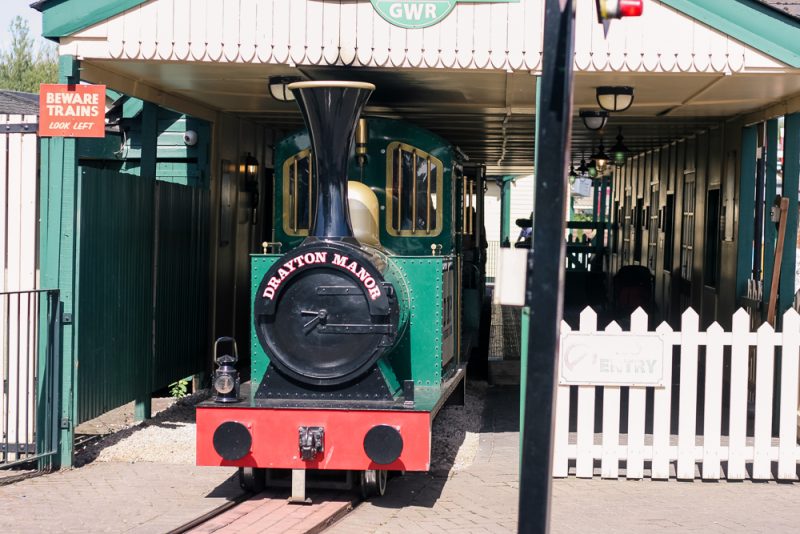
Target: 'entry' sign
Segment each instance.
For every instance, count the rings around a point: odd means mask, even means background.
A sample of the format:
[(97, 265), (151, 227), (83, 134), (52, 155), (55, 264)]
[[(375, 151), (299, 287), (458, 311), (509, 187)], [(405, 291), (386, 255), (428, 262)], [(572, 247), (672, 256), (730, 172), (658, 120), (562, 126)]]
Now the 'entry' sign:
[(45, 84), (41, 84), (39, 96), (39, 125), (38, 134), (42, 137), (96, 137), (101, 138), (105, 136), (105, 85)]
[(559, 385), (653, 386), (665, 387), (664, 362), (664, 341), (660, 333), (612, 333), (604, 332), (592, 333), (570, 332), (562, 337), (560, 348), (559, 369)]

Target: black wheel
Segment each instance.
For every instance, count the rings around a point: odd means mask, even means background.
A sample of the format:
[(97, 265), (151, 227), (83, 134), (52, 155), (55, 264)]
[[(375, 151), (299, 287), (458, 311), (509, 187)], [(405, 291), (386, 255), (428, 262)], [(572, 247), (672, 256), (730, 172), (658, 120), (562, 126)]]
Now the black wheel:
[(239, 468), (238, 472), (240, 485), (243, 489), (253, 493), (261, 493), (265, 488), (265, 483), (266, 473), (264, 468)]
[(373, 497), (379, 497), (384, 496), (386, 488), (388, 473), (386, 470), (367, 470), (360, 473), (360, 485), (362, 497), (366, 499)]

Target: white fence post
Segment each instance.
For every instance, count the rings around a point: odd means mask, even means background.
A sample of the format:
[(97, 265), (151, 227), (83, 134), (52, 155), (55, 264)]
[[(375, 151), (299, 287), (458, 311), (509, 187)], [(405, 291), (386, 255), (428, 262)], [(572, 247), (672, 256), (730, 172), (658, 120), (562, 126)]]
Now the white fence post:
[[(602, 442), (601, 474), (602, 478), (618, 478), (619, 474), (620, 446), (619, 426), (620, 420), (620, 387), (610, 386), (604, 386), (603, 407)], [(606, 333), (619, 333), (623, 331), (616, 322), (612, 322), (606, 329)]]
[[(556, 396), (554, 435), (553, 472), (553, 477), (568, 477), (568, 460), (570, 402), (570, 386), (557, 385)], [(562, 321), (561, 330), (561, 334), (562, 338), (570, 333), (571, 329), (566, 323)]]
[(696, 414), (697, 402), (698, 331), (699, 317), (693, 309), (688, 309), (682, 314), (679, 401), (678, 455), (677, 478), (682, 479), (693, 479), (695, 475)]
[(763, 323), (757, 332), (756, 379), (756, 389), (754, 434), (753, 479), (767, 480), (771, 478), (771, 465), (770, 456), (771, 448), (772, 404), (775, 336), (773, 328), (767, 323)]
[(782, 480), (797, 480), (796, 472), (798, 459), (797, 433), (798, 374), (800, 344), (800, 316), (794, 309), (790, 309), (783, 315), (783, 342), (782, 347), (780, 416), (778, 478)]
[[(627, 462), (626, 477), (630, 479), (641, 479), (644, 475), (644, 446), (646, 395), (646, 387), (629, 387), (628, 417)], [(643, 334), (647, 332), (648, 324), (648, 317), (642, 308), (638, 308), (631, 316), (631, 333), (636, 334)]]
[(664, 339), (663, 359), (664, 373), (664, 387), (655, 389), (654, 398), (653, 440), (651, 474), (652, 479), (668, 479), (670, 475), (670, 441), (672, 381), (672, 357), (673, 349), (672, 336), (673, 330), (667, 323), (663, 323), (655, 330), (662, 335)]
[[(578, 386), (577, 443), (576, 476), (580, 478), (592, 478), (594, 461), (593, 455), (595, 412), (595, 386)], [(597, 314), (588, 306), (580, 315), (580, 333), (595, 333), (597, 326)]]
[(743, 480), (746, 475), (745, 463), (746, 457), (747, 400), (748, 378), (748, 365), (750, 337), (750, 318), (746, 311), (741, 308), (733, 315), (732, 327), (731, 370), (729, 428), (728, 463), (727, 480)]
[(723, 351), (724, 331), (718, 323), (714, 322), (707, 331), (705, 375), (705, 394), (704, 411), (702, 479), (716, 480), (720, 479), (720, 448), (721, 428), (722, 394)]

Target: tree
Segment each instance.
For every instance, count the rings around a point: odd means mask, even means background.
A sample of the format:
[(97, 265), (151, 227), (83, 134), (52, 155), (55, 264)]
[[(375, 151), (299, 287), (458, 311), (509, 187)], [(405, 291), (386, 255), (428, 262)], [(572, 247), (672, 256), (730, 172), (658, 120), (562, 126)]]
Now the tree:
[(0, 89), (28, 92), (39, 92), (39, 83), (56, 83), (58, 75), (58, 64), (55, 48), (51, 45), (47, 44), (41, 47), (35, 52), (33, 39), (30, 35), (30, 31), (27, 21), (18, 16), (9, 24), (9, 32), (11, 36), (11, 44), (10, 49), (0, 51)]

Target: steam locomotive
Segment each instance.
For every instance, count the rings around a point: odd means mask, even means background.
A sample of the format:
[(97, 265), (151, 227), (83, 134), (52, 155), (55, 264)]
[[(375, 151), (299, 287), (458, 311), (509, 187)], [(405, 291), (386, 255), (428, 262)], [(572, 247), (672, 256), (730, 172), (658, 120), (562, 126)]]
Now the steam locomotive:
[(463, 402), (467, 361), (472, 353), (480, 366), (480, 335), (488, 330), (482, 209), (485, 177), (483, 167), (462, 162), (455, 148), (431, 132), (402, 121), (359, 116), (375, 86), (360, 82), (300, 82), (290, 85), (307, 127), (276, 145), (274, 239), (285, 253), (251, 256), (252, 312), (251, 335), (252, 352), (251, 383), (239, 392), (232, 357), (221, 362), (214, 381), (217, 396), (197, 408), (197, 465), (238, 466), (243, 486), (256, 491), (267, 480), (291, 473), (293, 499), (304, 499), (305, 475), (308, 470), (337, 470), (359, 480), (365, 496), (384, 493), (388, 471), (427, 471), (431, 464), (431, 422), (446, 402)]

